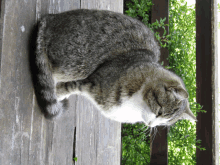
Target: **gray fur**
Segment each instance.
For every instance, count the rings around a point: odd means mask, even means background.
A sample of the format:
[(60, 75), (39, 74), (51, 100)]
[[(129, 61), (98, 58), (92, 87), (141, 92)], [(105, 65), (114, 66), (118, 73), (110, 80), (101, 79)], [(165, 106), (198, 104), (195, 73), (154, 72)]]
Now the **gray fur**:
[[(156, 125), (170, 125), (180, 119), (185, 119), (196, 120), (188, 106), (188, 95), (181, 79), (158, 64), (160, 53), (159, 47), (151, 31), (144, 24), (137, 20), (119, 13), (107, 11), (80, 9), (58, 14), (51, 14), (44, 17), (39, 23), (36, 57), (36, 64), (39, 70), (38, 79), (40, 88), (39, 91), (46, 104), (46, 114), (52, 118), (61, 114), (65, 108), (66, 102), (65, 98), (72, 94), (76, 94), (80, 93), (88, 97), (107, 117), (112, 115), (110, 111), (114, 111), (116, 109), (124, 106), (126, 101), (134, 97), (139, 98), (137, 94), (139, 92), (142, 99), (150, 109), (150, 113), (155, 114), (149, 118), (149, 114), (142, 109), (140, 112), (144, 122), (148, 125), (153, 126), (152, 121), (159, 117), (170, 119), (165, 123), (160, 123)], [(124, 121), (129, 123), (129, 120)]]

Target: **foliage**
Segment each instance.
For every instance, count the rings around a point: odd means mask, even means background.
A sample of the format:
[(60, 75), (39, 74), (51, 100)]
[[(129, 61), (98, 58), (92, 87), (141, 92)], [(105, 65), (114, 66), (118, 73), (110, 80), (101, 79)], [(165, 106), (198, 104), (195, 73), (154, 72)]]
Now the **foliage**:
[(140, 20), (145, 24), (148, 25), (150, 20), (150, 13), (149, 13), (153, 4), (152, 1), (153, 0), (140, 0), (142, 1), (137, 0), (133, 0), (129, 2), (128, 1), (126, 5), (127, 7), (129, 9), (124, 12), (129, 16), (134, 18), (138, 18)]
[[(188, 91), (190, 107), (194, 114), (201, 112), (205, 112), (200, 105), (196, 103), (196, 56), (195, 49), (196, 45), (195, 36), (196, 27), (195, 20), (195, 6), (189, 7), (184, 0), (169, 0), (169, 35), (166, 35), (166, 31), (161, 37), (158, 33), (154, 34), (159, 41), (162, 47), (167, 47), (169, 51), (169, 68), (182, 78)], [(173, 126), (170, 129), (168, 136), (168, 157), (169, 165), (188, 164), (196, 164), (196, 147), (202, 150), (206, 150), (198, 144), (202, 142), (196, 139), (196, 125), (186, 120), (183, 120), (178, 122)], [(136, 164), (140, 165), (145, 164), (149, 164), (150, 160), (150, 138), (148, 137), (149, 133), (145, 132), (144, 124), (123, 124), (122, 137), (122, 164), (130, 165)], [(138, 18), (154, 31), (155, 30), (160, 27), (164, 28), (164, 22), (166, 18), (162, 18), (154, 23), (150, 25), (150, 16), (152, 4), (152, 0), (132, 0), (126, 4), (129, 9), (124, 12), (129, 16)], [(143, 5), (148, 5), (147, 7)]]
[[(153, 3), (152, 5), (152, 0), (131, 0), (131, 2), (129, 2), (126, 4), (128, 8), (125, 12), (127, 15), (138, 19), (148, 26), (152, 31), (154, 31), (159, 28), (163, 28), (164, 29), (164, 33), (161, 37), (157, 31), (155, 34), (156, 39), (160, 42), (161, 47), (165, 47), (167, 46), (166, 37), (165, 38), (166, 33), (165, 26), (169, 26), (163, 23), (166, 21), (166, 18), (160, 19), (160, 21), (156, 20), (157, 21), (153, 23), (149, 23), (150, 21), (150, 13)], [(162, 42), (163, 41), (165, 42)]]
[(143, 124), (138, 123), (133, 125), (129, 124), (123, 124), (122, 131), (122, 139), (123, 143), (122, 148), (122, 159), (121, 163), (124, 165), (145, 165), (150, 163), (150, 140), (148, 134), (146, 130), (146, 126)]

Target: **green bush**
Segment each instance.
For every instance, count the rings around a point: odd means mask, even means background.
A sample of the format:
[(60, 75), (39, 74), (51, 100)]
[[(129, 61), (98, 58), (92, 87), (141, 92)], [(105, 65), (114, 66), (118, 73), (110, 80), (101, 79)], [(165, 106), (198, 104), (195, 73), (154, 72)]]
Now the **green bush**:
[[(206, 112), (201, 110), (201, 106), (196, 103), (196, 54), (195, 49), (196, 43), (195, 39), (196, 35), (195, 33), (196, 29), (195, 18), (195, 7), (188, 7), (184, 0), (169, 0), (169, 36), (164, 32), (163, 36), (159, 36), (159, 34), (155, 33), (156, 38), (159, 40), (162, 47), (167, 47), (169, 51), (169, 66), (168, 68), (172, 70), (183, 79), (189, 94), (189, 99), (190, 107), (194, 114), (198, 112)], [(168, 135), (168, 159), (169, 165), (174, 165), (183, 164), (188, 165), (196, 164), (196, 147), (205, 150), (199, 146), (200, 141), (196, 141), (196, 125), (186, 120), (183, 120), (178, 122), (170, 128)], [(122, 135), (122, 164), (128, 165), (132, 164), (145, 165), (150, 163), (150, 142), (149, 133), (146, 131), (145, 124), (123, 124)], [(166, 18), (162, 18), (151, 25), (149, 20), (152, 6), (153, 5), (151, 0), (132, 0), (126, 4), (128, 9), (124, 12), (129, 16), (137, 18), (147, 25), (153, 31), (160, 27), (164, 28), (164, 22)], [(165, 38), (167, 40), (161, 40)]]
[(137, 124), (130, 125), (132, 124), (123, 124), (122, 131), (122, 159), (121, 161), (122, 165), (145, 165), (150, 163), (150, 139), (148, 135), (148, 131), (146, 131), (146, 126), (143, 124), (137, 123)]

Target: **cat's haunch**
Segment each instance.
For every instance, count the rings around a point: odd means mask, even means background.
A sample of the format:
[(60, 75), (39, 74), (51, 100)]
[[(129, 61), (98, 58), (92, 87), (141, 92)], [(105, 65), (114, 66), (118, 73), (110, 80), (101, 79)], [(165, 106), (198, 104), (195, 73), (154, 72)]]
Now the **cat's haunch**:
[(171, 125), (181, 119), (188, 119), (192, 121), (196, 121), (195, 117), (189, 108), (188, 95), (183, 82), (178, 76), (162, 67), (158, 62), (160, 55), (159, 47), (151, 30), (142, 23), (135, 19), (122, 14), (109, 11), (99, 10), (80, 9), (58, 14), (50, 14), (42, 18), (39, 22), (36, 53), (36, 65), (38, 69), (36, 91), (44, 104), (40, 105), (49, 119), (60, 115), (67, 107), (67, 98), (73, 94), (81, 94), (89, 98), (98, 109), (107, 117), (117, 121), (130, 123), (143, 122), (147, 125), (153, 127), (159, 125)]

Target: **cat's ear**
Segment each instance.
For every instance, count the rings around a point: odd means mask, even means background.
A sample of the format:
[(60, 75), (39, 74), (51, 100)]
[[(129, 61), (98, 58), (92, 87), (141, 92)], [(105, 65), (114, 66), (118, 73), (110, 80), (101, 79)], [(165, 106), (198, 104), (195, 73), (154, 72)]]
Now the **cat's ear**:
[(179, 85), (175, 86), (171, 86), (166, 89), (170, 90), (174, 89), (177, 94), (179, 94), (179, 97), (180, 95), (182, 99), (187, 99), (189, 95), (188, 96), (188, 92), (182, 87), (184, 86)]
[(190, 109), (188, 103), (185, 110), (186, 111), (182, 114), (181, 118), (184, 119), (190, 120), (192, 122), (197, 121), (196, 117), (194, 115)]
[(189, 98), (187, 97), (189, 96), (187, 91), (180, 85), (176, 86), (178, 87), (175, 87), (176, 92), (182, 97), (185, 99)]

